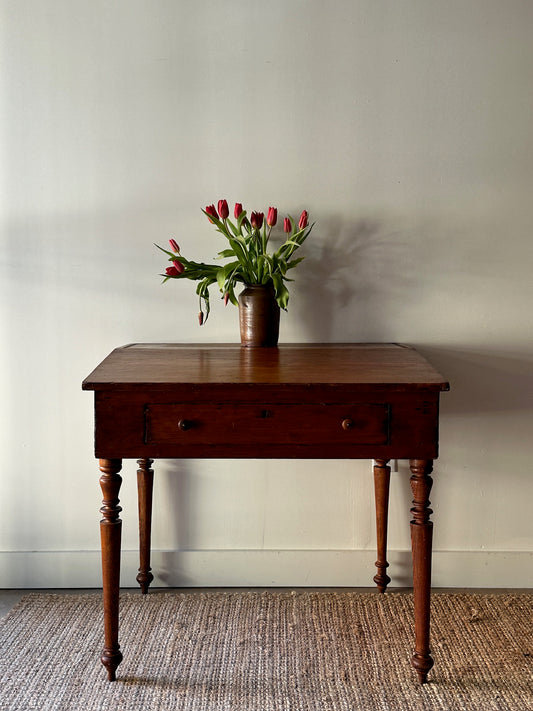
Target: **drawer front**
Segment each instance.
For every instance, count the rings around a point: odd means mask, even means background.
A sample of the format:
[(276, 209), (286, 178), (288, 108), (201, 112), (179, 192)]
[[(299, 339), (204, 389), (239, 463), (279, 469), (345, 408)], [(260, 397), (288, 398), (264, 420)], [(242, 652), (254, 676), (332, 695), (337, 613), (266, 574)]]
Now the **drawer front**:
[(390, 408), (388, 404), (334, 403), (296, 404), (205, 403), (185, 402), (181, 403), (151, 403), (144, 408), (144, 436), (146, 445), (191, 445), (286, 444), (314, 445), (327, 444), (384, 445), (389, 444)]

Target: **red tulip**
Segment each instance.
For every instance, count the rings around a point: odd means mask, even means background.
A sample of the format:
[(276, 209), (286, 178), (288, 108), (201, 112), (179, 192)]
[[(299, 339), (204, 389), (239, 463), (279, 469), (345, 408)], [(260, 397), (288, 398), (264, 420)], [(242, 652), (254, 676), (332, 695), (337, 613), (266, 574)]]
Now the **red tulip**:
[(277, 221), (277, 208), (271, 207), (269, 207), (267, 219), (267, 225), (270, 227), (276, 226), (275, 225)]
[(218, 212), (220, 216), (221, 219), (223, 220), (227, 219), (229, 215), (229, 211), (227, 201), (224, 199), (218, 201)]
[(178, 272), (180, 274), (184, 272), (184, 265), (178, 260), (173, 260), (172, 263)]
[(292, 228), (289, 218), (284, 218), (284, 231), (288, 234), (291, 232)]
[(176, 265), (175, 267), (176, 262), (173, 262), (174, 266), (167, 267), (166, 270), (166, 275), (169, 277), (177, 277), (184, 271), (183, 264), (182, 266), (179, 262), (177, 263), (181, 266), (180, 267), (179, 269)]
[(180, 249), (178, 245), (174, 239), (172, 237), (169, 241), (170, 246), (173, 252), (178, 253), (180, 252)]
[(299, 225), (298, 225), (300, 230), (305, 228), (307, 226), (308, 222), (308, 213), (305, 209), (301, 214), (299, 221)]
[(240, 203), (235, 203), (234, 214), (235, 219), (238, 219), (241, 214), (243, 210), (242, 204)]
[(224, 303), (226, 307), (227, 305), (230, 297), (229, 292), (227, 292), (224, 295)]
[[(212, 205), (210, 205), (205, 208), (205, 212), (209, 215), (218, 218), (218, 213), (213, 203)], [(211, 220), (209, 221), (213, 223), (213, 220), (209, 219)]]
[(203, 324), (204, 320), (204, 316), (203, 311), (200, 311), (198, 315), (198, 319), (200, 327)]
[(264, 213), (252, 212), (250, 218), (251, 224), (254, 229), (260, 229), (262, 226), (264, 217)]

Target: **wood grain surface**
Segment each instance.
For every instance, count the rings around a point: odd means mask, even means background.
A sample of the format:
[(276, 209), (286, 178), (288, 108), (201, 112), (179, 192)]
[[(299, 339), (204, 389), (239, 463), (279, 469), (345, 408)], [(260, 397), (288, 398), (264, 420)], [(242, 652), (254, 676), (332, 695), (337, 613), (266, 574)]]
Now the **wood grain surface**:
[(203, 385), (240, 383), (245, 384), (349, 384), (353, 388), (359, 385), (383, 386), (388, 389), (407, 387), (411, 389), (419, 387), (439, 391), (448, 389), (447, 381), (413, 348), (395, 344), (287, 344), (272, 348), (243, 348), (239, 345), (153, 344), (131, 344), (115, 349), (84, 381), (82, 387), (86, 390), (106, 390), (129, 387), (183, 384), (199, 384)]

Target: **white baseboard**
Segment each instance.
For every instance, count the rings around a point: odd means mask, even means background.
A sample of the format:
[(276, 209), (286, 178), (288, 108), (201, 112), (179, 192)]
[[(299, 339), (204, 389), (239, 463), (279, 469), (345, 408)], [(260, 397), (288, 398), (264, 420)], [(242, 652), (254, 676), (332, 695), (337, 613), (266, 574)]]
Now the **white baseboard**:
[[(197, 551), (153, 551), (152, 566), (155, 578), (152, 586), (163, 587), (329, 587), (370, 587), (376, 570), (374, 564), (376, 553), (371, 550), (222, 550)], [(0, 552), (0, 588), (79, 588), (101, 587), (100, 551), (7, 552)], [(533, 588), (533, 551), (433, 551), (433, 586), (440, 587)], [(410, 551), (390, 551), (388, 573), (392, 579), (392, 586), (407, 587), (412, 585)], [(126, 550), (122, 552), (121, 583), (122, 587), (136, 587), (135, 577), (138, 569), (137, 551)]]

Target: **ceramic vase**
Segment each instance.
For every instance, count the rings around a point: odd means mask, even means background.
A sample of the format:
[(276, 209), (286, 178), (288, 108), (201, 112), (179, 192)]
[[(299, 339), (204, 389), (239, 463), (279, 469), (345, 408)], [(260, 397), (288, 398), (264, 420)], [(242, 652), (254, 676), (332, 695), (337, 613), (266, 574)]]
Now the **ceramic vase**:
[(245, 347), (272, 347), (277, 345), (279, 336), (280, 308), (276, 300), (273, 285), (247, 285), (238, 296), (239, 308), (239, 318), (241, 345)]

